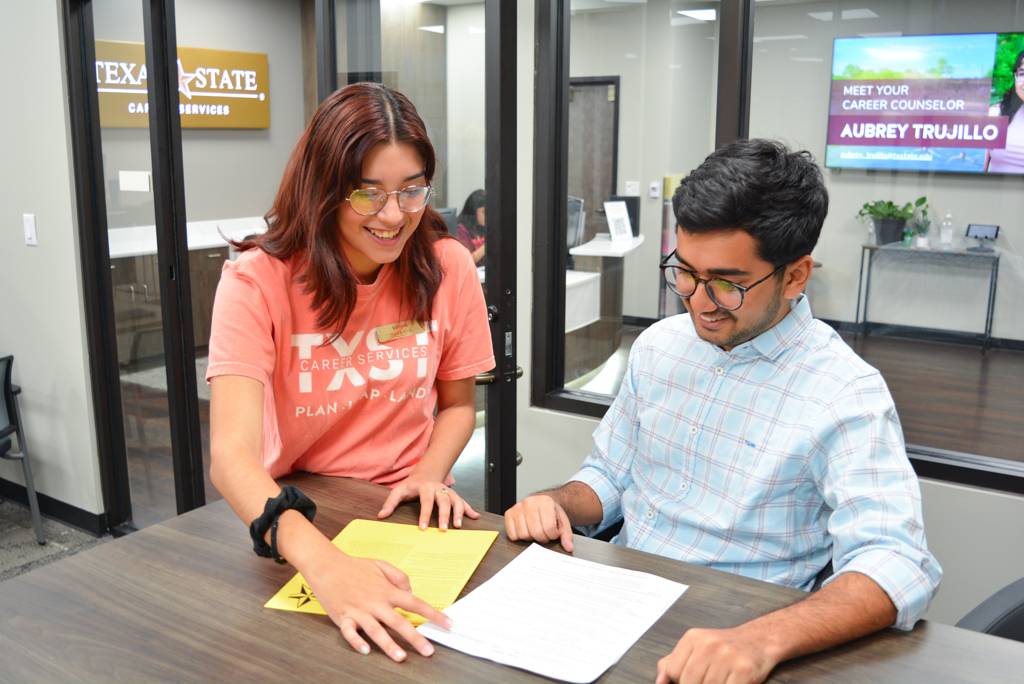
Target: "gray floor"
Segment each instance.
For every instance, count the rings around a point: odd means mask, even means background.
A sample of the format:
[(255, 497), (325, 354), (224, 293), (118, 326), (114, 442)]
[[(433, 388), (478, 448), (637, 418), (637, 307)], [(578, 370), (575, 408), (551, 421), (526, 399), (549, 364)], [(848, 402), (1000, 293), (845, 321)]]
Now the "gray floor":
[(27, 507), (3, 499), (0, 503), (0, 582), (108, 540), (110, 537), (98, 538), (56, 521), (44, 518), (43, 523), (46, 544), (40, 546), (36, 541)]

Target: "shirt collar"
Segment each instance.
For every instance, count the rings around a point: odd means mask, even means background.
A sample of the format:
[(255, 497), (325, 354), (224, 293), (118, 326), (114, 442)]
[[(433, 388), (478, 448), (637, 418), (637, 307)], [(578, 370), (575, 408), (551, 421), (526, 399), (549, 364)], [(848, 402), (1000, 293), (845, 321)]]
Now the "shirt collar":
[(806, 296), (802, 294), (789, 302), (790, 311), (779, 323), (752, 339), (738, 346), (732, 350), (734, 354), (745, 355), (756, 353), (768, 359), (774, 359), (795, 344), (814, 319)]

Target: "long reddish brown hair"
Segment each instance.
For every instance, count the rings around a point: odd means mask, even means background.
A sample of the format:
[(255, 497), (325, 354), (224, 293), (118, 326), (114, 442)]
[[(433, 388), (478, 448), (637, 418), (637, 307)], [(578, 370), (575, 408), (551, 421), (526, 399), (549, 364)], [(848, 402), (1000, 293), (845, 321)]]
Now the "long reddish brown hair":
[[(257, 247), (282, 261), (295, 257), (297, 276), (307, 293), (312, 294), (319, 328), (332, 330), (332, 339), (341, 333), (355, 307), (357, 278), (341, 248), (338, 207), (360, 183), (363, 161), (374, 147), (383, 143), (404, 143), (413, 146), (423, 160), (425, 177), (430, 183), (437, 162), (423, 122), (410, 101), (400, 92), (376, 83), (360, 83), (347, 86), (331, 94), (317, 109), (290, 156), (273, 206), (266, 215), (267, 233), (235, 243), (240, 251)], [(447, 232), (444, 220), (428, 205), (418, 227), (410, 237), (396, 262), (403, 307), (408, 305), (413, 320), (429, 321), (434, 297), (443, 276), (432, 243)]]

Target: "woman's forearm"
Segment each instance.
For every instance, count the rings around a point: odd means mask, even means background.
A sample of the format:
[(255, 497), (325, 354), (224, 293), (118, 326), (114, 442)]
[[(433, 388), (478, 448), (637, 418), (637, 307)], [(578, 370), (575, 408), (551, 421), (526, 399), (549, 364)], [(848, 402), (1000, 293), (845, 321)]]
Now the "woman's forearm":
[[(267, 499), (278, 496), (281, 489), (263, 466), (260, 455), (262, 434), (263, 385), (255, 380), (236, 376), (215, 377), (211, 384), (211, 482), (246, 526), (262, 514)], [(302, 514), (295, 511), (287, 511), (279, 517), (278, 534), (278, 553), (301, 570), (307, 561), (317, 556), (329, 542)], [(264, 541), (270, 542), (269, 531)]]
[(414, 473), (433, 480), (444, 481), (471, 436), (475, 425), (475, 410), (473, 405), (464, 405), (460, 404), (447, 407), (439, 411), (436, 417), (433, 431), (421, 461), (414, 469)]

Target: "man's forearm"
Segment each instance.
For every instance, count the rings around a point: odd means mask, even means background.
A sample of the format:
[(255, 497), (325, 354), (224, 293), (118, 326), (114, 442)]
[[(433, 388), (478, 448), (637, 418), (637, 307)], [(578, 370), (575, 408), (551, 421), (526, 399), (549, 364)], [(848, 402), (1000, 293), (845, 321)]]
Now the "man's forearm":
[(776, 663), (829, 648), (877, 631), (893, 624), (897, 616), (897, 610), (888, 596), (872, 579), (860, 573), (850, 572), (840, 576), (817, 592), (795, 604), (756, 619), (737, 628), (762, 641)]
[(580, 527), (599, 523), (603, 517), (603, 506), (597, 494), (586, 484), (576, 481), (571, 481), (558, 488), (538, 493), (551, 496), (565, 511), (573, 526)]

